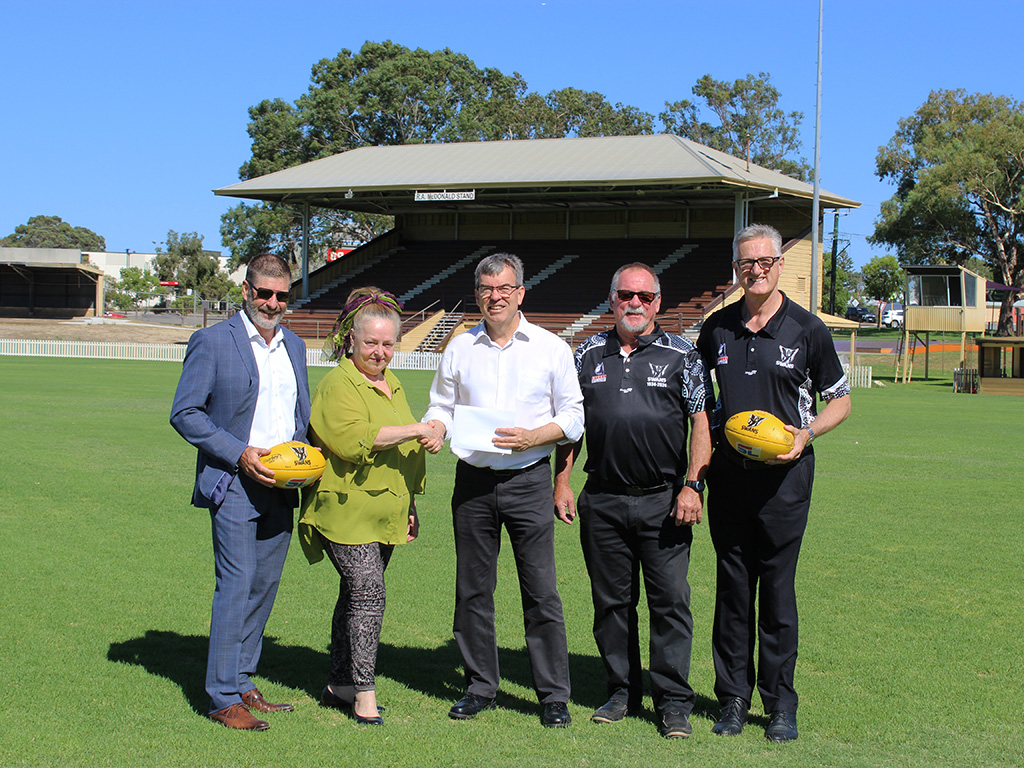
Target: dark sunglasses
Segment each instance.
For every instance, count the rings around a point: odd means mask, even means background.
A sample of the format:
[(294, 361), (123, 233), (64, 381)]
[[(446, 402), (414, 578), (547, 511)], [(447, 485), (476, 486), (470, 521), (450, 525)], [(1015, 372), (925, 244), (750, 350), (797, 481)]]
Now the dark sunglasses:
[(278, 303), (285, 304), (290, 301), (291, 297), (290, 291), (276, 291), (266, 288), (258, 288), (253, 285), (252, 289), (258, 299), (265, 301), (269, 300), (272, 296), (276, 296)]
[(616, 290), (616, 294), (619, 301), (624, 302), (630, 302), (634, 296), (638, 297), (643, 304), (649, 304), (657, 297), (658, 293), (647, 291)]

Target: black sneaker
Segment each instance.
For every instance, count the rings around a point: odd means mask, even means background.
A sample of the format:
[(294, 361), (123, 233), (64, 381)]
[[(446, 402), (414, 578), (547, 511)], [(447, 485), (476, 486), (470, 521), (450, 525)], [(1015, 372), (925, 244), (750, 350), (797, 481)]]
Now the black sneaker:
[(612, 723), (622, 721), (629, 712), (629, 707), (627, 702), (613, 697), (593, 713), (591, 720), (597, 723)]
[(663, 737), (672, 739), (689, 737), (692, 733), (692, 727), (687, 716), (681, 712), (675, 711), (668, 711), (661, 715), (659, 727), (659, 731)]

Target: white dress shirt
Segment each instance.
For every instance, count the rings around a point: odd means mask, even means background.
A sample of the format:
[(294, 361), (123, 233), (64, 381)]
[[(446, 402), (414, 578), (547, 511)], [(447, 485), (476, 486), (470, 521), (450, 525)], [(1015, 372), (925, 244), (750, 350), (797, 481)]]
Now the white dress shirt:
[(269, 345), (243, 310), (241, 314), (255, 359), (259, 377), (259, 389), (248, 445), (261, 448), (269, 448), (292, 439), (295, 432), (295, 416), (297, 393), (296, 378), (280, 327), (276, 328)]
[[(506, 345), (500, 346), (491, 340), (483, 323), (453, 339), (446, 349), (430, 390), (430, 406), (423, 418), (424, 423), (435, 419), (445, 425), (447, 437), (451, 438), (455, 404), (516, 412), (515, 423), (506, 426), (533, 429), (555, 422), (566, 436), (561, 442), (571, 444), (580, 439), (584, 431), (583, 400), (570, 348), (564, 341), (545, 329), (532, 324), (520, 313), (518, 327)], [(515, 469), (532, 465), (549, 454), (553, 448), (552, 443), (509, 454), (451, 448), (457, 457), (475, 466), (497, 469)]]

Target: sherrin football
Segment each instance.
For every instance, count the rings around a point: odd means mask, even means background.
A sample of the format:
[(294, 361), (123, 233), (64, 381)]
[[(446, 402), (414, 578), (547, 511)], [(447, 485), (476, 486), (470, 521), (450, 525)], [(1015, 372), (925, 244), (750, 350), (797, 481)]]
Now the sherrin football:
[(309, 445), (298, 441), (288, 441), (272, 447), (269, 454), (260, 457), (260, 461), (275, 473), (275, 485), (280, 488), (299, 488), (309, 485), (321, 477), (326, 467), (326, 462), (321, 452)]
[(726, 421), (724, 432), (729, 444), (739, 453), (750, 460), (765, 461), (789, 452), (794, 444), (794, 435), (786, 430), (783, 422), (775, 416), (765, 411), (756, 410), (736, 413)]

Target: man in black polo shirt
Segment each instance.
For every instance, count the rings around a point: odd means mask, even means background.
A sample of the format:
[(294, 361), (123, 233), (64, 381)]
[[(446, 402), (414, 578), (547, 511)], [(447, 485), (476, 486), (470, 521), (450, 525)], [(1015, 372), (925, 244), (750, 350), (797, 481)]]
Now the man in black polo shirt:
[[(693, 524), (701, 522), (705, 472), (711, 451), (707, 406), (713, 390), (704, 364), (692, 341), (664, 332), (655, 320), (660, 307), (660, 283), (650, 266), (635, 262), (618, 269), (611, 282), (610, 303), (616, 322), (614, 330), (592, 336), (576, 350), (575, 359), (584, 398), (588, 479), (579, 499), (582, 546), (591, 583), (595, 613), (594, 635), (608, 674), (609, 699), (591, 718), (598, 723), (617, 722), (641, 705), (643, 690), (637, 617), (641, 567), (650, 615), (650, 673), (653, 701), (662, 735), (668, 738), (688, 737), (693, 731), (688, 719), (696, 698), (688, 682), (692, 635), (687, 574)], [(556, 514), (567, 523), (576, 515), (568, 477), (582, 443), (557, 448), (555, 492)], [(687, 463), (687, 433), (691, 458)]]
[[(735, 452), (724, 439), (719, 439), (708, 473), (710, 530), (717, 557), (717, 588), (713, 640), (717, 695), (723, 710), (712, 732), (723, 736), (741, 733), (756, 683), (769, 722), (765, 737), (780, 743), (797, 738), (794, 674), (798, 643), (795, 575), (798, 555), (807, 520), (814, 472), (812, 441), (839, 425), (850, 413), (850, 389), (827, 329), (820, 320), (789, 300), (777, 287), (784, 265), (780, 233), (768, 225), (750, 225), (736, 235), (733, 245), (733, 265), (744, 299), (711, 315), (702, 327), (697, 345), (708, 366), (715, 369), (719, 393), (714, 423), (721, 427), (734, 413), (762, 409), (780, 418), (794, 436), (794, 449), (766, 463), (752, 461)], [(816, 412), (815, 401), (818, 394), (826, 403), (820, 414)], [(755, 638), (758, 645), (758, 660), (754, 659)]]

